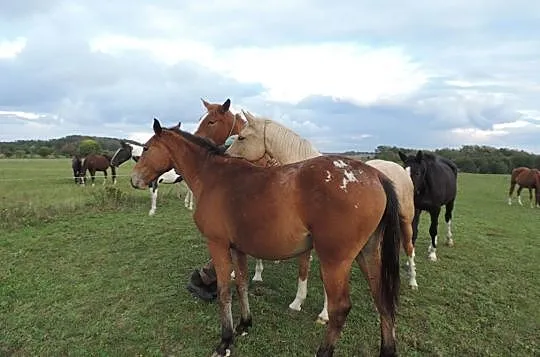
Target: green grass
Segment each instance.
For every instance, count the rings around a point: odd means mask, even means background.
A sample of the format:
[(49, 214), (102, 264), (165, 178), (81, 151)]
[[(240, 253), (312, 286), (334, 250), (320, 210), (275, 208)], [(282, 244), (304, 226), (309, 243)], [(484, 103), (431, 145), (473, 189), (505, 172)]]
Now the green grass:
[[(127, 177), (121, 177), (115, 189), (103, 187), (100, 173), (95, 187), (78, 187), (71, 180), (70, 160), (0, 160), (0, 355), (31, 356), (208, 356), (219, 339), (218, 309), (215, 303), (205, 303), (192, 297), (185, 288), (189, 274), (208, 260), (205, 243), (172, 186), (161, 186), (157, 214), (149, 218), (149, 193), (130, 188)], [(403, 273), (401, 301), (398, 318), (398, 348), (402, 356), (539, 356), (540, 247), (538, 241), (540, 210), (506, 204), (507, 176), (462, 174), (459, 178), (459, 191), (454, 220), (455, 248), (439, 245), (437, 263), (427, 262), (428, 216), (423, 214), (417, 246), (418, 291), (409, 290)], [(266, 262), (262, 284), (250, 286), (250, 298), (254, 325), (248, 336), (237, 339), (234, 356), (313, 356), (324, 332), (314, 321), (322, 306), (323, 299), (317, 263), (315, 258), (306, 301), (300, 313), (289, 312), (287, 307), (296, 293), (296, 260), (276, 264)], [(379, 342), (378, 318), (359, 268), (355, 266), (351, 278), (352, 309), (336, 349), (335, 356), (372, 356), (377, 354)], [(130, 165), (120, 168), (119, 175), (129, 175)], [(236, 321), (239, 316), (236, 298), (233, 303)], [(441, 233), (446, 230), (441, 216)], [(250, 259), (250, 270), (253, 275), (254, 265)]]

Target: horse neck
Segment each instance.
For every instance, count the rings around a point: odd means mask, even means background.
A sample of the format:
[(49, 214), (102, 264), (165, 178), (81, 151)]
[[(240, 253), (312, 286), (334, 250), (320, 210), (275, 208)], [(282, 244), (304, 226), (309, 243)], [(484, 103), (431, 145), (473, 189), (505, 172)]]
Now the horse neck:
[(323, 155), (313, 148), (310, 143), (305, 141), (299, 136), (285, 128), (279, 126), (271, 122), (267, 121), (265, 124), (266, 128), (263, 129), (266, 151), (269, 155), (283, 165), (301, 161), (318, 156)]
[(164, 143), (170, 153), (173, 164), (175, 170), (179, 172), (197, 200), (202, 190), (206, 171), (205, 169), (208, 159), (211, 158), (207, 150), (188, 140), (180, 134), (173, 134), (174, 139)]

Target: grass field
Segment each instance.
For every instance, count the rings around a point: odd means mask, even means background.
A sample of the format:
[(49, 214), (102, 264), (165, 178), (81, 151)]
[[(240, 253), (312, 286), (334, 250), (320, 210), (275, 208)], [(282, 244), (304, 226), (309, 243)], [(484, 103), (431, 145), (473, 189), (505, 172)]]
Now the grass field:
[[(219, 338), (218, 310), (215, 303), (205, 303), (192, 297), (185, 288), (189, 274), (208, 260), (205, 244), (173, 186), (161, 185), (156, 216), (148, 217), (149, 193), (130, 188), (127, 177), (121, 176), (115, 188), (103, 187), (100, 173), (95, 187), (79, 187), (72, 182), (70, 160), (0, 160), (0, 355), (29, 356), (209, 356)], [(540, 332), (540, 267), (540, 209), (530, 209), (524, 194), (524, 207), (505, 204), (509, 176), (461, 174), (459, 178), (459, 190), (454, 219), (455, 248), (439, 245), (437, 263), (427, 262), (428, 216), (423, 214), (417, 246), (417, 269), (418, 291), (410, 291), (403, 273), (397, 333), (399, 353), (404, 356), (538, 356)], [(316, 257), (313, 264), (307, 299), (301, 312), (294, 313), (287, 310), (296, 293), (296, 260), (279, 263), (265, 263), (264, 283), (250, 286), (250, 297), (254, 326), (248, 336), (237, 339), (234, 356), (313, 356), (325, 330), (314, 322), (322, 306), (323, 298)], [(351, 280), (352, 309), (336, 350), (335, 356), (372, 356), (377, 354), (379, 343), (378, 318), (359, 268), (354, 266)], [(128, 175), (130, 165), (120, 167), (119, 175)], [(232, 304), (236, 321), (239, 317), (236, 298)], [(250, 259), (250, 270), (253, 275), (254, 261)], [(441, 232), (446, 232), (441, 216)]]

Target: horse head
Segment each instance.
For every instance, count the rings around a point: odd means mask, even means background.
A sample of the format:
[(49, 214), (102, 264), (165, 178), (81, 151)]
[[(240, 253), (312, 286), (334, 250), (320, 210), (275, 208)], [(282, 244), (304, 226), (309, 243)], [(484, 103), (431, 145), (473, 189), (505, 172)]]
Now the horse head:
[(132, 146), (124, 141), (120, 141), (121, 147), (114, 154), (111, 160), (110, 161), (111, 166), (118, 167), (123, 163), (131, 158), (133, 149)]
[(195, 135), (209, 138), (219, 145), (223, 145), (228, 137), (239, 132), (245, 123), (239, 115), (234, 115), (230, 110), (231, 101), (228, 99), (222, 104), (209, 103), (203, 99), (201, 99), (203, 104), (207, 110), (207, 113), (203, 116), (197, 129), (194, 134)]
[(423, 152), (419, 150), (415, 155), (407, 155), (400, 151), (398, 153), (400, 158), (404, 164), (405, 169), (407, 170), (410, 176), (414, 186), (415, 194), (417, 194), (423, 191), (425, 185), (427, 169), (427, 164), (424, 158)]

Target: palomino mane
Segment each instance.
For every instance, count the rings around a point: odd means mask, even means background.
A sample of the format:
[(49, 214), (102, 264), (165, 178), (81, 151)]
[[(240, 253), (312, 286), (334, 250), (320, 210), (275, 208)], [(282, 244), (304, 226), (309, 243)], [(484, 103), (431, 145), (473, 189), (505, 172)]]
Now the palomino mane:
[[(256, 116), (254, 119), (258, 121), (258, 125), (266, 125), (266, 140), (274, 138), (279, 138), (279, 150), (280, 154), (289, 159), (295, 161), (323, 155), (317, 150), (316, 150), (310, 141), (302, 137), (292, 130), (273, 120), (260, 116)], [(274, 151), (268, 153), (271, 155), (275, 155), (278, 151), (276, 147), (271, 147), (269, 148)]]

